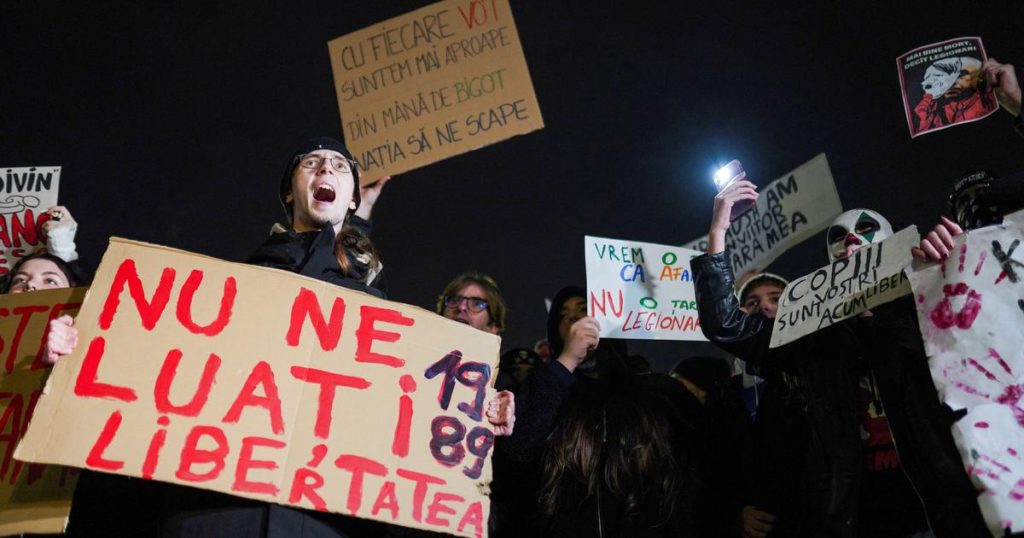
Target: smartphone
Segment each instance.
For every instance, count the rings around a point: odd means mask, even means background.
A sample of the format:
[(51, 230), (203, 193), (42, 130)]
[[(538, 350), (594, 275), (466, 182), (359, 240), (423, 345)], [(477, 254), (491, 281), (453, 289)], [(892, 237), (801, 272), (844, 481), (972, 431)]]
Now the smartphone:
[[(713, 179), (716, 185), (718, 192), (721, 192), (734, 183), (745, 179), (746, 175), (745, 171), (741, 162), (737, 160), (733, 160), (715, 172)], [(734, 221), (740, 216), (751, 209), (754, 204), (754, 200), (742, 200), (733, 205), (730, 214), (730, 221)]]

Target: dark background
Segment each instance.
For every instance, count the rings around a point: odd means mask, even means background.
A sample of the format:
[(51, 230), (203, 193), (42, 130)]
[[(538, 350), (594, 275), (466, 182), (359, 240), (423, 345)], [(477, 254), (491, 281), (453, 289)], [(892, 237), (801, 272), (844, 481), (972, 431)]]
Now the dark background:
[[(956, 176), (980, 167), (1004, 174), (1024, 168), (1024, 141), (1012, 132), (1010, 116), (1003, 111), (985, 120), (910, 139), (901, 100), (895, 57), (918, 46), (960, 36), (981, 36), (990, 57), (1024, 66), (1024, 3), (851, 3), (832, 6), (819, 2), (696, 2), (511, 1), (546, 128), (402, 175), (388, 184), (375, 212), (374, 241), (383, 253), (391, 299), (431, 308), (446, 281), (463, 270), (479, 270), (497, 278), (511, 309), (503, 348), (532, 345), (544, 332), (544, 300), (566, 283), (584, 284), (583, 236), (587, 234), (677, 245), (706, 233), (714, 192), (709, 177), (716, 164), (738, 157), (761, 186), (821, 152), (826, 152), (845, 208), (870, 207), (886, 214), (896, 229), (912, 223), (927, 232), (944, 211), (946, 195)], [(79, 222), (79, 253), (97, 265), (110, 235), (168, 245), (229, 260), (241, 260), (261, 242), (280, 212), (275, 190), (287, 159), (300, 142), (314, 135), (342, 136), (326, 41), (427, 4), (419, 1), (313, 2), (3, 2), (0, 12), (0, 166), (63, 165), (60, 197)], [(826, 263), (822, 233), (782, 257), (768, 269), (794, 278)], [(662, 371), (680, 358), (712, 349), (705, 344), (631, 343)]]

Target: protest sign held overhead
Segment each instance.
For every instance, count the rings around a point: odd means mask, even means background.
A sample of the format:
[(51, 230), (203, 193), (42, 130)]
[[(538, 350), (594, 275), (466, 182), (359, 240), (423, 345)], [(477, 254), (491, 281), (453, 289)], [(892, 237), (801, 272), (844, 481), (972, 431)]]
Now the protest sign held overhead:
[(407, 171), (544, 127), (508, 0), (445, 0), (330, 41), (328, 45), (346, 143), (362, 168), (361, 182), (365, 185), (381, 177)]
[(897, 63), (905, 112), (911, 137), (984, 118), (997, 111), (998, 105), (993, 91), (985, 86), (980, 70), (987, 57), (980, 37), (961, 37), (918, 47), (898, 57)]
[(67, 524), (73, 492), (77, 479), (77, 469), (24, 463), (13, 459), (16, 446), (25, 431), (50, 369), (43, 361), (42, 355), (49, 321), (65, 314), (75, 315), (85, 294), (86, 288), (66, 288), (25, 293), (0, 295), (0, 358), (3, 364), (3, 373), (0, 379), (0, 536), (62, 532)]
[[(732, 222), (726, 234), (726, 244), (735, 276), (739, 279), (751, 271), (762, 271), (785, 251), (827, 227), (836, 216), (843, 212), (826, 156), (822, 153), (811, 160), (758, 190), (760, 195), (753, 209), (746, 212)], [(707, 248), (707, 236), (685, 243), (684, 248), (705, 252)]]
[(953, 424), (953, 434), (967, 472), (980, 492), (978, 500), (982, 513), (994, 536), (1015, 535), (1024, 529), (1024, 414), (1024, 330), (1024, 249), (1020, 248), (1024, 233), (1024, 211), (1005, 217), (1003, 224), (977, 229), (956, 237), (952, 252), (943, 263), (926, 265), (908, 274), (916, 301), (918, 318), (930, 370), (941, 400), (955, 410), (967, 409), (966, 415)]
[(831, 264), (790, 282), (780, 298), (774, 323), (770, 347), (777, 347), (849, 318), (856, 316), (871, 308), (887, 303), (910, 292), (910, 287), (903, 269), (911, 262), (911, 248), (918, 245), (920, 237), (915, 226), (910, 226), (883, 241), (865, 246), (846, 258), (838, 259)]
[(586, 236), (585, 245), (588, 314), (597, 319), (601, 327), (600, 336), (616, 338), (666, 340), (706, 340), (700, 328), (689, 260), (701, 253), (683, 248), (647, 243)]
[(500, 339), (419, 308), (390, 302), (280, 270), (225, 262), (171, 249), (113, 238), (78, 317), (79, 347), (55, 367), (16, 457), (26, 461), (59, 464), (186, 485), (264, 501), (338, 513), (465, 536), (485, 536), (489, 510), (490, 455), (495, 436), (484, 415)]
[(0, 246), (3, 254), (0, 258), (0, 275), (6, 274), (16, 262), (45, 244), (46, 238), (41, 226), (50, 217), (45, 211), (57, 204), (58, 192), (61, 167), (40, 166), (33, 167), (5, 168), (0, 181)]

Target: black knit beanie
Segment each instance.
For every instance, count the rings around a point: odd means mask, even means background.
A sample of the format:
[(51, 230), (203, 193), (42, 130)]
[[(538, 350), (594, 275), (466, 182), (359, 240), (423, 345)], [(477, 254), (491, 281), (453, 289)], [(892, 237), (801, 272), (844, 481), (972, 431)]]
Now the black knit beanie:
[[(279, 190), (279, 199), (290, 222), (292, 215), (290, 205), (286, 200), (292, 189), (292, 175), (302, 156), (320, 149), (337, 151), (347, 158), (354, 161), (350, 152), (340, 141), (329, 137), (315, 137), (303, 143), (293, 154), (280, 181)], [(360, 194), (358, 166), (353, 166), (353, 173), (355, 184), (353, 199), (357, 208), (361, 202)]]

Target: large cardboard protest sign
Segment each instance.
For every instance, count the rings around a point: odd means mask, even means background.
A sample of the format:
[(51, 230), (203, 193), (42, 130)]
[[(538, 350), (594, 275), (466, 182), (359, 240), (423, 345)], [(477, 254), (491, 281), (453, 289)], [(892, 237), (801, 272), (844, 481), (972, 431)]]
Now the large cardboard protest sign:
[[(790, 172), (759, 189), (760, 196), (753, 209), (745, 213), (732, 223), (726, 234), (726, 243), (734, 273), (738, 279), (752, 271), (762, 271), (785, 251), (824, 229), (843, 211), (826, 156), (822, 153)], [(685, 248), (707, 252), (707, 235), (685, 244)]]
[(365, 184), (383, 176), (397, 174), (543, 127), (543, 123), (508, 0), (445, 0), (330, 41), (328, 45), (346, 142), (364, 171), (361, 181)]
[(1004, 527), (1016, 534), (1024, 529), (1024, 366), (1024, 253), (1020, 243), (1024, 237), (1024, 212), (1007, 216), (1003, 224), (979, 229), (957, 237), (951, 254), (944, 263), (927, 265), (909, 273), (932, 377), (941, 399), (954, 410), (967, 409), (967, 414), (953, 425), (953, 433), (967, 471), (981, 493), (978, 498), (982, 513), (994, 536), (1003, 536)]
[(585, 236), (585, 251), (588, 297), (588, 313), (597, 319), (601, 327), (600, 337), (667, 340), (706, 340), (700, 329), (689, 260), (701, 253), (683, 248), (649, 243)]
[(110, 244), (76, 323), (80, 332), (78, 349), (55, 367), (16, 457), (25, 461), (54, 463), (204, 488), (249, 498), (467, 536), (486, 535), (493, 432), (484, 415), (492, 371), (497, 362), (499, 338), (414, 307), (391, 302), (282, 271), (227, 262), (115, 238)]
[(982, 119), (996, 112), (998, 105), (992, 89), (986, 87), (980, 74), (981, 66), (986, 59), (984, 47), (979, 37), (961, 37), (918, 47), (898, 57), (896, 61), (899, 75), (905, 112), (911, 137)]
[(910, 292), (910, 287), (903, 269), (912, 262), (911, 248), (919, 244), (920, 237), (915, 226), (910, 226), (881, 242), (863, 247), (847, 258), (837, 260), (831, 264), (790, 282), (780, 298), (776, 315), (770, 347), (777, 347), (846, 319), (856, 316), (873, 307), (889, 302)]
[(42, 231), (42, 225), (50, 216), (43, 212), (57, 204), (58, 192), (61, 167), (48, 166), (30, 167), (6, 168), (0, 180), (0, 247), (2, 251), (0, 258), (0, 275), (6, 274), (19, 259), (33, 252), (45, 243), (45, 235)]
[(3, 371), (0, 381), (0, 536), (28, 533), (55, 533), (63, 531), (67, 523), (78, 469), (23, 463), (13, 459), (16, 446), (29, 424), (29, 420), (50, 370), (41, 358), (49, 321), (65, 314), (75, 315), (85, 294), (85, 288), (64, 289), (0, 295), (0, 359)]

